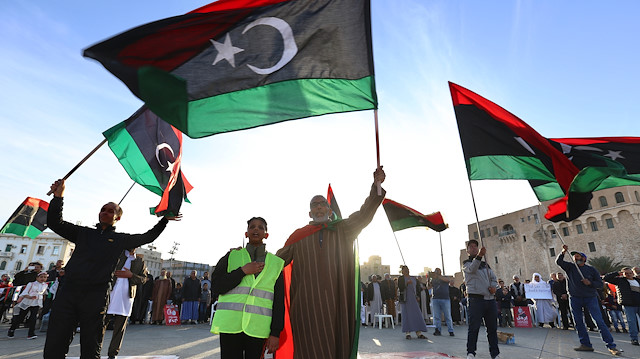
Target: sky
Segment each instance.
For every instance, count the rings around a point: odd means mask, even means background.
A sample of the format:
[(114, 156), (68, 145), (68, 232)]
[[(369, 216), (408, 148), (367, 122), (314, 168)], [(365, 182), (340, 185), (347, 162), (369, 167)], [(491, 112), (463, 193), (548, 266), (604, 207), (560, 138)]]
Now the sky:
[[(440, 234), (420, 227), (393, 233), (382, 208), (358, 238), (361, 263), (378, 254), (395, 274), (404, 260), (414, 274), (426, 268), (441, 267), (440, 236), (446, 274), (459, 271), (459, 255), (468, 237), (467, 225), (486, 219), (538, 204), (526, 181), (468, 181), (448, 85), (449, 80), (482, 95), (521, 118), (545, 137), (640, 136), (637, 115), (640, 111), (639, 90), (640, 39), (639, 2), (563, 1), (550, 0), (498, 2), (450, 0), (372, 0), (372, 34), (379, 113), (380, 160), (388, 177), (383, 185), (389, 198), (427, 214), (440, 211), (450, 228)], [(185, 13), (203, 5), (208, 1), (124, 0), (97, 2), (62, 0), (53, 2), (1, 1), (0, 6), (0, 153), (5, 153), (4, 167), (0, 174), (0, 220), (5, 220), (27, 196), (44, 199), (51, 183), (64, 175), (103, 140), (102, 132), (132, 115), (142, 104), (122, 83), (95, 61), (81, 57), (82, 49), (141, 24)], [(308, 223), (308, 202), (314, 194), (325, 194), (330, 183), (344, 216), (359, 209), (369, 191), (377, 161), (373, 110), (354, 113), (327, 115), (198, 139), (184, 138), (182, 170), (194, 187), (189, 196), (192, 203), (182, 205), (183, 221), (171, 223), (154, 244), (166, 259), (174, 242), (180, 243), (175, 258), (214, 265), (230, 248), (242, 245), (247, 219), (260, 215), (268, 221), (267, 249), (275, 253), (294, 230)], [(109, 201), (119, 202), (133, 182), (106, 145), (101, 148), (69, 178), (65, 195), (64, 219), (89, 226), (96, 224), (100, 206)], [(160, 198), (136, 184), (121, 204), (125, 212), (116, 229), (131, 233), (145, 232), (158, 220), (147, 212)]]

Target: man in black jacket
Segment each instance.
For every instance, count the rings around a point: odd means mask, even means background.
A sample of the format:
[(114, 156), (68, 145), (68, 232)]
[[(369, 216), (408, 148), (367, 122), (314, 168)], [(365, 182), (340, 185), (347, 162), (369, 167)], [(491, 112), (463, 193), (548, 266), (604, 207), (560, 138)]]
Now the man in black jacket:
[(571, 319), (569, 309), (569, 299), (567, 289), (567, 282), (563, 272), (557, 272), (557, 280), (553, 281), (552, 290), (556, 297), (560, 309), (563, 326), (562, 330), (568, 330), (569, 326), (569, 319)]
[(617, 291), (618, 304), (622, 304), (627, 318), (632, 345), (639, 346), (638, 337), (638, 322), (637, 318), (640, 313), (640, 280), (634, 276), (632, 269), (628, 267), (624, 267), (620, 272), (613, 272), (609, 273), (604, 276), (604, 281), (616, 285)]
[(101, 344), (104, 331), (103, 327), (112, 277), (119, 257), (124, 249), (137, 247), (154, 241), (163, 231), (169, 219), (179, 219), (180, 217), (164, 217), (150, 230), (143, 234), (133, 235), (115, 232), (115, 223), (122, 217), (122, 209), (116, 204), (112, 202), (105, 204), (99, 212), (99, 222), (95, 228), (83, 227), (62, 220), (63, 197), (65, 188), (64, 180), (58, 180), (50, 186), (55, 198), (51, 200), (47, 216), (48, 227), (58, 234), (76, 245), (74, 252), (65, 268), (65, 285), (57, 293), (53, 305), (44, 350), (44, 358), (60, 359), (66, 356), (74, 332), (79, 322), (81, 330), (81, 358), (100, 358)]

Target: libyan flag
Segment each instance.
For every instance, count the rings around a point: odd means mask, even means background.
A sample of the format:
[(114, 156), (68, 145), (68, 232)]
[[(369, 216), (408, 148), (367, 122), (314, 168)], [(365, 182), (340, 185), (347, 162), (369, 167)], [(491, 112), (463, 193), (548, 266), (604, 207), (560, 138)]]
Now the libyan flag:
[(161, 201), (151, 212), (157, 215), (177, 215), (183, 201), (192, 187), (181, 172), (182, 146), (182, 133), (161, 119), (144, 106), (128, 119), (107, 130), (103, 134), (107, 140), (110, 148), (132, 180), (153, 192), (161, 196)]
[(422, 226), (430, 228), (438, 232), (443, 231), (449, 227), (444, 221), (440, 212), (436, 212), (428, 215), (425, 215), (409, 207), (389, 199), (384, 199), (382, 204), (391, 226), (394, 232), (409, 228)]
[(84, 51), (84, 56), (98, 61), (121, 81), (155, 113), (190, 137), (197, 138), (312, 116), (377, 108), (371, 40), (370, 4), (368, 0), (219, 0), (188, 13), (142, 25), (92, 46)]
[(571, 221), (582, 215), (589, 205), (593, 191), (618, 186), (640, 184), (640, 138), (636, 137), (564, 138), (550, 139), (542, 136), (526, 123), (503, 108), (463, 87), (450, 83), (451, 92), (469, 179), (473, 180), (494, 179), (517, 179), (528, 180), (540, 202), (561, 198), (550, 205), (545, 218), (554, 221)]
[(49, 204), (48, 202), (35, 198), (27, 197), (14, 212), (0, 231), (0, 233), (10, 233), (33, 239), (43, 232), (47, 227), (46, 221)]

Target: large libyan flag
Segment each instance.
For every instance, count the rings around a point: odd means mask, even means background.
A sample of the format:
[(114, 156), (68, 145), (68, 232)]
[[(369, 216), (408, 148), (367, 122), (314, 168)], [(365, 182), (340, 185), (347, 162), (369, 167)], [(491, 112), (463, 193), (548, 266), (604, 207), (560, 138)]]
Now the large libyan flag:
[(47, 214), (49, 203), (45, 201), (35, 198), (27, 197), (18, 207), (0, 230), (0, 233), (12, 233), (17, 235), (34, 239), (47, 228)]
[(219, 0), (189, 13), (142, 25), (86, 49), (83, 56), (98, 60), (112, 73), (125, 83), (152, 111), (190, 137), (197, 138), (312, 116), (377, 108), (371, 46), (370, 1), (364, 0)]
[(394, 232), (413, 227), (427, 227), (439, 232), (443, 231), (449, 227), (444, 221), (440, 212), (436, 212), (431, 214), (425, 215), (407, 206), (389, 199), (384, 199), (382, 204), (391, 226)]
[(192, 187), (185, 177), (181, 170), (182, 148), (182, 133), (161, 119), (147, 108), (143, 106), (128, 119), (114, 126), (103, 133), (109, 144), (110, 148), (132, 180), (151, 191), (161, 196), (161, 202), (151, 211), (157, 215), (177, 215), (183, 201)]
[(469, 178), (473, 180), (494, 179), (522, 179), (529, 180), (539, 200), (544, 201), (561, 198), (549, 206), (546, 218), (553, 221), (570, 221), (580, 216), (587, 209), (592, 198), (592, 191), (626, 185), (640, 185), (640, 137), (561, 138), (551, 139), (542, 136), (526, 123), (503, 108), (471, 91), (458, 85), (449, 83)]

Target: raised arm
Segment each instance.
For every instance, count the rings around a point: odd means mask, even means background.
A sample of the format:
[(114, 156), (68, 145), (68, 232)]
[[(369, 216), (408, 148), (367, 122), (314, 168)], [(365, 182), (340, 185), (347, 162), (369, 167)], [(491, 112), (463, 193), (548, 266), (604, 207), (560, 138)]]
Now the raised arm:
[(54, 196), (50, 202), (49, 208), (47, 212), (47, 226), (53, 231), (62, 237), (74, 243), (77, 241), (78, 231), (79, 227), (63, 220), (62, 212), (63, 204), (63, 199), (65, 188), (65, 181), (60, 179), (52, 184), (50, 188)]

